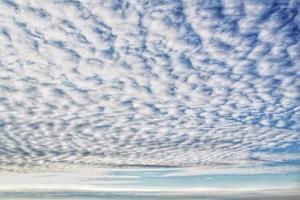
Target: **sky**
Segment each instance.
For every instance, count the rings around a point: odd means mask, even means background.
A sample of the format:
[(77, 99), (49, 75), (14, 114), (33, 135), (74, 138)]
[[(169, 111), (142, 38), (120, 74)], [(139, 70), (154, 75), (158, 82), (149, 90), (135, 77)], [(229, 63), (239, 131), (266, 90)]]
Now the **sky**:
[[(140, 169), (174, 169), (196, 188), (203, 188), (202, 182), (194, 181), (198, 176), (214, 175), (219, 177), (211, 184), (217, 186), (234, 184), (234, 177), (241, 176), (241, 182), (250, 183), (267, 173), (270, 177), (265, 179), (271, 188), (277, 186), (270, 176), (280, 180), (283, 174), (294, 177), (286, 180), (292, 188), (299, 183), (300, 149), (300, 34), (300, 0), (83, 0), (0, 0), (0, 175), (16, 184), (9, 177), (28, 175), (35, 177), (34, 173), (54, 173), (58, 181), (61, 173), (88, 167), (99, 168)], [(10, 182), (0, 182), (0, 186), (7, 189)], [(222, 177), (228, 174), (232, 175), (233, 179)], [(172, 181), (165, 183), (166, 188)], [(176, 183), (185, 184), (176, 179)]]
[[(122, 200), (137, 199), (143, 200), (158, 199), (164, 200), (168, 199), (203, 200), (225, 200), (258, 199), (267, 200), (276, 199), (295, 200), (299, 199), (300, 173), (298, 172), (280, 174), (276, 173), (240, 174), (208, 173), (199, 168), (132, 168), (96, 168), (92, 166), (86, 167), (87, 166), (62, 172), (48, 172), (10, 173), (0, 175), (0, 199), (16, 199), (20, 200), (45, 199), (57, 199), (62, 200), (69, 199), (84, 200), (89, 199), (114, 200), (118, 199)], [(193, 171), (193, 174), (187, 174)]]

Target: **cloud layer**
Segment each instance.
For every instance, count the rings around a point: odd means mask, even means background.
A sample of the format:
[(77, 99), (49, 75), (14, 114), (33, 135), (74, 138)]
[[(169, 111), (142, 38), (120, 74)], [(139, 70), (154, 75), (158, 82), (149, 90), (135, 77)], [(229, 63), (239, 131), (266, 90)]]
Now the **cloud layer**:
[(277, 0), (263, 1), (250, 0), (244, 1), (151, 0), (147, 1), (129, 0), (87, 0), (83, 1), (69, 0), (0, 0), (0, 165), (32, 165), (40, 163), (86, 163), (90, 164), (166, 166), (227, 165), (241, 166), (248, 165), (253, 166), (290, 164), (299, 165), (300, 139), (300, 117), (299, 66), (300, 60), (299, 28), (300, 20), (298, 0), (285, 1)]

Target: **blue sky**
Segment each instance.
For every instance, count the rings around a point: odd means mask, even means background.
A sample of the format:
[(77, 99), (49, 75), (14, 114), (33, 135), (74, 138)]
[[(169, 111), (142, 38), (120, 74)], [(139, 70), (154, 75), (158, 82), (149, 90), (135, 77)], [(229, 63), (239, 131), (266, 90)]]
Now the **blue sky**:
[(217, 172), (217, 171), (208, 172), (200, 168), (114, 168), (85, 167), (79, 166), (80, 167), (57, 172), (45, 171), (26, 173), (1, 174), (0, 191), (10, 191), (33, 192), (50, 191), (59, 192), (63, 191), (96, 192), (159, 192), (167, 194), (172, 193), (209, 194), (217, 192), (224, 193), (253, 192), (259, 192), (274, 191), (280, 193), (280, 191), (286, 191), (298, 194), (300, 176), (299, 172), (281, 173), (259, 173), (255, 174), (243, 173), (229, 173), (225, 170)]
[[(264, 181), (274, 183), (273, 177), (293, 183), (300, 180), (296, 178), (281, 179), (283, 173), (299, 177), (300, 153), (300, 107), (299, 76), (300, 50), (299, 37), (300, 30), (299, 0), (196, 0), (52, 0), (0, 0), (0, 172), (19, 172), (24, 173), (68, 171), (81, 166), (166, 168), (183, 168), (185, 182), (201, 187), (202, 182), (198, 182), (197, 176), (215, 174), (217, 186), (228, 181), (227, 176), (216, 176), (221, 174), (230, 174), (244, 182), (260, 182), (258, 174), (270, 174)], [(203, 185), (215, 183), (208, 181)]]

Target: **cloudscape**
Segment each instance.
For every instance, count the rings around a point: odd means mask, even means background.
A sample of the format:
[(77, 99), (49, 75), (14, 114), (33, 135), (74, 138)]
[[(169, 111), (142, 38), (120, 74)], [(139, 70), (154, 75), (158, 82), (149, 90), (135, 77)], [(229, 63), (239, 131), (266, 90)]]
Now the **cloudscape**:
[[(172, 196), (177, 191), (192, 193), (220, 191), (263, 191), (266, 196), (276, 188), (275, 196), (290, 194), (286, 199), (299, 197), (300, 173), (300, 42), (300, 0), (84, 0), (0, 0), (0, 199), (6, 195), (21, 195), (13, 191), (18, 189), (23, 192), (49, 188), (57, 191), (112, 192), (140, 191), (157, 193), (166, 192)], [(100, 199), (113, 199), (108, 196), (94, 197)], [(210, 197), (185, 197), (203, 199)], [(43, 180), (47, 176), (55, 178)], [(53, 199), (62, 197), (53, 195)]]

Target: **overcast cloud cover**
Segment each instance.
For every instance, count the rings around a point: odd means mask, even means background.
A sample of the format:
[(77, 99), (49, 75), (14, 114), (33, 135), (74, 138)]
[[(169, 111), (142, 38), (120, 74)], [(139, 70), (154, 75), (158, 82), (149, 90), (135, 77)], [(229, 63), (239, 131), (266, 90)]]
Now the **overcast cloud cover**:
[(300, 17), (299, 13), (300, 1), (296, 0), (223, 0), (108, 0), (0, 0), (0, 169), (9, 166), (32, 166), (45, 163), (124, 165), (171, 166), (229, 166), (233, 168), (247, 167), (248, 172), (259, 172), (264, 169), (273, 172), (298, 170), (300, 157), (300, 94), (299, 90), (300, 54), (299, 33)]

